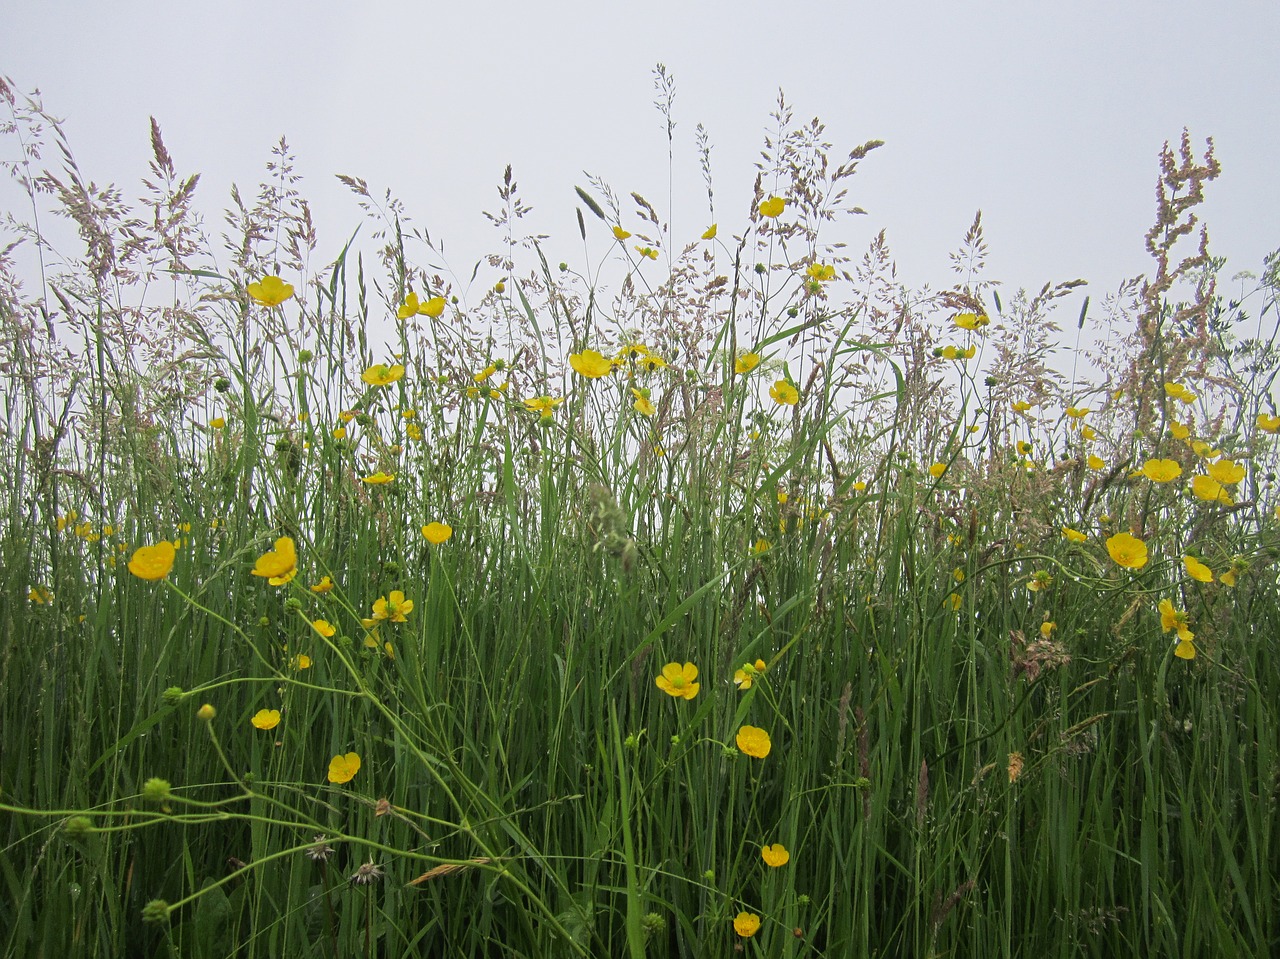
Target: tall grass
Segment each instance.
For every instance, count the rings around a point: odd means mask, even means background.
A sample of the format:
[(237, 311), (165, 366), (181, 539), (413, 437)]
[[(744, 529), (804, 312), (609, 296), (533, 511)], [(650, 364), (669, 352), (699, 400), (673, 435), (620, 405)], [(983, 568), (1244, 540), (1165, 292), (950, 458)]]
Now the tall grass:
[[(66, 165), (45, 171), (39, 151), (63, 131), (6, 81), (13, 179), (32, 205), (7, 219), (15, 241), (0, 256), (3, 394), (0, 645), (0, 937), (5, 955), (378, 956), (954, 956), (1273, 955), (1280, 946), (1278, 786), (1274, 341), (1244, 324), (1275, 324), (1276, 259), (1246, 299), (1216, 293), (1221, 261), (1180, 248), (1217, 161), (1182, 144), (1162, 154), (1153, 271), (1105, 300), (1107, 336), (1091, 355), (1061, 347), (1052, 311), (1078, 281), (1004, 298), (987, 277), (980, 216), (956, 257), (956, 286), (937, 294), (900, 289), (883, 236), (856, 263), (818, 236), (848, 205), (841, 191), (875, 140), (834, 164), (820, 124), (796, 125), (779, 102), (747, 220), (679, 238), (643, 196), (630, 214), (600, 180), (580, 190), (583, 262), (558, 265), (547, 241), (525, 235), (525, 209), (509, 169), (500, 186), (499, 251), (460, 280), (396, 201), (344, 176), (374, 224), (379, 251), (348, 244), (331, 264), (313, 268), (314, 230), (283, 142), (254, 201), (235, 193), (222, 243), (209, 237), (158, 131), (142, 214)], [(151, 582), (127, 570), (138, 546), (175, 542), (173, 570)], [(297, 544), (296, 577), (273, 586), (255, 565), (284, 536)], [(75, 224), (83, 250), (62, 254), (41, 226), (52, 208)], [(668, 663), (698, 667), (693, 697), (667, 696), (656, 681)], [(1162, 625), (1159, 600), (1186, 614), (1195, 658)], [(1118, 562), (1106, 541), (1125, 531), (1145, 541), (1148, 560)], [(268, 274), (292, 283), (294, 296), (272, 306), (249, 293)], [(772, 749), (757, 759), (742, 727), (767, 730)], [(397, 623), (383, 605), (397, 589), (413, 604)], [(1234, 462), (1245, 477), (1214, 490), (1192, 476), (1229, 477)], [(1182, 474), (1160, 483), (1153, 459), (1175, 460)], [(778, 842), (790, 860), (771, 867), (760, 850)], [(588, 351), (599, 350), (610, 372), (591, 379)], [(273, 729), (251, 723), (261, 709), (280, 713)], [(428, 541), (427, 523), (450, 526), (448, 539)]]

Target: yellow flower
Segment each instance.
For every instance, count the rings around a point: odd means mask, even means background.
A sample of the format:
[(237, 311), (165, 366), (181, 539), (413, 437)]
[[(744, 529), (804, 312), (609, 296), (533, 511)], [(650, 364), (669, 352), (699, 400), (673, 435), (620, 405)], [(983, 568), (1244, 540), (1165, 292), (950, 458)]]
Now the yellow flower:
[(440, 545), (446, 541), (451, 537), (453, 530), (449, 525), (434, 521), (423, 526), (421, 530), (423, 536), (433, 545)]
[(1105, 468), (1105, 462), (1098, 456), (1091, 454), (1086, 459), (1088, 468), (1095, 471), (1099, 471)]
[(1171, 434), (1175, 439), (1186, 440), (1190, 435), (1190, 427), (1173, 419), (1170, 423), (1170, 430)]
[(225, 428), (226, 424), (225, 418), (219, 416), (210, 420), (209, 426), (217, 431)]
[(360, 478), (362, 482), (368, 485), (384, 485), (393, 482), (395, 478), (394, 474), (389, 474), (381, 470), (371, 475)]
[(489, 364), (485, 369), (473, 375), (473, 381), (477, 383), (483, 383), (498, 370), (497, 364)]
[(1183, 469), (1175, 460), (1167, 459), (1148, 459), (1139, 473), (1153, 482), (1160, 483), (1169, 482), (1181, 475)]
[(970, 331), (976, 331), (990, 323), (989, 318), (984, 314), (978, 314), (971, 312), (957, 314), (953, 319), (954, 325), (958, 328)]
[(523, 402), (526, 408), (538, 412), (545, 417), (552, 415), (554, 408), (563, 402), (563, 398), (557, 398), (547, 395), (535, 397), (525, 399)]
[(261, 281), (248, 284), (246, 289), (251, 298), (262, 305), (269, 307), (274, 307), (284, 302), (293, 296), (294, 290), (293, 285), (283, 282), (279, 276), (264, 276)]
[(379, 597), (373, 604), (373, 618), (378, 621), (385, 620), (400, 623), (407, 622), (407, 615), (414, 609), (414, 602), (405, 598), (403, 592), (398, 590), (392, 590), (387, 597)]
[(963, 604), (963, 599), (960, 594), (953, 592), (949, 596), (947, 601), (953, 611), (957, 611), (960, 610)]
[(1230, 587), (1236, 587), (1236, 582), (1237, 572), (1233, 567), (1224, 572), (1219, 577), (1219, 581), (1224, 585)]
[(787, 849), (780, 843), (776, 843), (771, 845), (766, 845), (762, 847), (761, 853), (763, 861), (770, 867), (777, 868), (786, 864), (790, 860), (790, 855)]
[(760, 364), (761, 358), (758, 353), (748, 351), (739, 354), (735, 359), (734, 366), (734, 373), (740, 375), (748, 373)]
[(645, 389), (631, 388), (631, 392), (635, 398), (633, 408), (644, 416), (651, 417), (655, 414), (656, 410), (648, 395), (649, 391)]
[(311, 622), (312, 628), (320, 635), (326, 638), (332, 638), (336, 633), (336, 628), (326, 620), (321, 619)]
[(1047, 621), (1042, 622), (1039, 628), (1039, 631), (1043, 639), (1049, 640), (1057, 627), (1055, 622), (1046, 620)]
[(320, 581), (314, 584), (309, 587), (311, 592), (319, 594), (327, 593), (333, 589), (334, 585), (331, 576), (325, 575)]
[(155, 581), (167, 577), (174, 564), (176, 552), (172, 542), (162, 541), (155, 545), (138, 547), (128, 564), (129, 571), (134, 575), (144, 580)]
[(206, 722), (210, 722), (217, 716), (217, 709), (211, 704), (205, 702), (197, 711), (196, 715), (197, 719)]
[(1083, 440), (1090, 441), (1096, 438), (1097, 434), (1095, 430), (1090, 426), (1086, 424), (1081, 428), (1080, 433)]
[(711, 240), (715, 238), (717, 234), (717, 225), (713, 223), (701, 236), (701, 239), (707, 240)]
[(1192, 478), (1191, 486), (1193, 494), (1200, 500), (1210, 502), (1217, 502), (1227, 505), (1233, 505), (1234, 501), (1222, 484), (1208, 475), (1197, 475)]
[(1176, 610), (1171, 601), (1163, 598), (1158, 604), (1158, 608), (1161, 618), (1162, 631), (1166, 633), (1176, 629), (1180, 640), (1189, 642), (1194, 636), (1188, 626), (1186, 611)]
[(759, 930), (761, 923), (759, 916), (752, 913), (748, 913), (744, 911), (739, 913), (733, 921), (734, 929), (737, 935), (743, 938), (748, 938), (755, 935)]
[(1194, 557), (1189, 555), (1183, 557), (1183, 564), (1186, 571), (1189, 576), (1197, 581), (1204, 583), (1209, 583), (1213, 582), (1213, 574), (1210, 568)]
[(1025, 401), (1015, 401), (1012, 405), (1013, 411), (1017, 413), (1026, 413), (1032, 408), (1032, 404)]
[(1114, 562), (1127, 569), (1139, 569), (1146, 565), (1148, 558), (1148, 551), (1144, 542), (1140, 539), (1127, 532), (1121, 532), (1107, 539), (1106, 546), (1109, 553)]
[(746, 663), (734, 673), (733, 681), (738, 688), (744, 691), (751, 688), (756, 680), (766, 672), (766, 664), (762, 659), (758, 659), (753, 663)]
[(399, 380), (404, 376), (405, 368), (401, 365), (389, 366), (385, 364), (374, 364), (362, 373), (362, 381), (372, 386), (386, 386)]
[(929, 475), (935, 479), (941, 478), (946, 472), (948, 467), (946, 463), (940, 462), (936, 462), (928, 468)]
[(350, 752), (344, 755), (334, 755), (329, 764), (327, 776), (329, 782), (339, 784), (348, 782), (354, 777), (361, 767), (361, 758), (356, 752)]
[(1191, 444), (1193, 451), (1200, 457), (1204, 459), (1213, 459), (1221, 455), (1221, 451), (1213, 448), (1210, 444), (1202, 440), (1194, 440)]
[(624, 229), (619, 225), (615, 225), (612, 229), (613, 234), (618, 241), (624, 241), (632, 236), (632, 234)]
[(787, 405), (794, 406), (799, 402), (799, 393), (797, 388), (791, 383), (784, 379), (780, 379), (774, 383), (769, 392), (772, 399), (779, 405)]
[(1016, 444), (1016, 449), (1019, 455), (1026, 456), (1032, 452), (1032, 444), (1027, 441), (1018, 441)]
[(678, 663), (672, 662), (664, 666), (661, 673), (656, 679), (656, 685), (670, 696), (690, 700), (696, 696), (700, 688), (700, 683), (696, 682), (698, 674), (698, 669), (693, 663), (687, 662), (682, 666)]
[(856, 492), (864, 492), (867, 487), (865, 481), (858, 481), (853, 484), (853, 490)]
[(835, 266), (828, 264), (823, 264), (815, 262), (808, 267), (805, 274), (811, 279), (815, 281), (822, 282), (834, 280), (836, 276)]
[(759, 204), (759, 211), (761, 215), (767, 218), (776, 218), (784, 212), (786, 200), (776, 196), (772, 196), (768, 199), (763, 201)]
[(648, 354), (639, 360), (639, 365), (642, 371), (646, 373), (653, 373), (660, 369), (667, 367), (667, 363), (662, 357), (652, 354)]
[(1222, 459), (1207, 466), (1207, 471), (1210, 476), (1223, 486), (1235, 485), (1245, 478), (1246, 472), (1245, 467), (1229, 459)]
[(432, 318), (438, 318), (443, 314), (446, 304), (444, 297), (440, 296), (436, 296), (430, 298), (419, 306), (418, 311), (420, 315), (425, 315)]
[(1076, 420), (1081, 419), (1090, 413), (1092, 409), (1086, 408), (1080, 408), (1072, 406), (1067, 408), (1066, 412), (1069, 417)]
[(270, 730), (276, 727), (279, 723), (281, 719), (281, 714), (279, 710), (263, 708), (257, 711), (251, 719), (251, 724), (256, 728), (260, 730)]
[(762, 759), (768, 756), (771, 749), (771, 740), (767, 731), (760, 728), (748, 725), (742, 725), (736, 735), (736, 745), (741, 752), (749, 756)]
[(964, 360), (972, 358), (976, 355), (976, 347), (972, 346), (965, 348), (952, 345), (949, 345), (937, 351), (935, 354), (949, 360)]
[(1256, 418), (1256, 427), (1265, 432), (1274, 434), (1280, 431), (1280, 416), (1259, 413)]
[[(273, 549), (259, 557), (252, 572), (254, 575), (272, 580), (289, 577), (296, 571), (297, 556), (294, 541), (288, 536), (277, 538)], [(273, 585), (282, 585), (274, 582)]]
[(1166, 382), (1163, 387), (1165, 392), (1168, 396), (1186, 401), (1185, 399), (1189, 392), (1186, 387), (1181, 384)]
[(1037, 570), (1032, 575), (1027, 583), (1029, 591), (1038, 592), (1047, 589), (1052, 585), (1053, 579), (1047, 570)]
[(342, 423), (345, 424), (349, 423), (356, 418), (357, 414), (355, 411), (349, 410), (344, 410), (339, 414), (339, 418)]
[(659, 255), (658, 251), (648, 246), (641, 247), (636, 245), (634, 248), (639, 255), (653, 260), (657, 260)]
[(53, 599), (53, 595), (51, 591), (43, 587), (34, 587), (29, 592), (28, 597), (30, 601), (39, 605), (46, 605), (51, 603)]
[(590, 379), (600, 378), (609, 374), (613, 369), (613, 363), (597, 351), (588, 349), (579, 353), (571, 354), (569, 358), (571, 367), (581, 375)]
[(308, 656), (304, 654), (298, 654), (291, 659), (290, 663), (293, 668), (300, 670), (304, 670), (310, 668), (312, 664), (312, 659)]
[(404, 320), (417, 315), (420, 308), (420, 304), (418, 296), (414, 292), (409, 291), (403, 303), (397, 310), (397, 319)]
[(1062, 527), (1063, 534), (1070, 542), (1084, 542), (1087, 538), (1086, 534), (1070, 527)]

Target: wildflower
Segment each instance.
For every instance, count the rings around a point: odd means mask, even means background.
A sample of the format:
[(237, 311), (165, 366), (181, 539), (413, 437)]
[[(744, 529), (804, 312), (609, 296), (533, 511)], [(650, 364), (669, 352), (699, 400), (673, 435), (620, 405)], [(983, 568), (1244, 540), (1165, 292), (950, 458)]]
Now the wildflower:
[(404, 376), (405, 368), (401, 365), (389, 366), (385, 364), (374, 364), (362, 373), (362, 381), (372, 386), (386, 386), (399, 380)]
[(735, 739), (738, 749), (745, 754), (752, 757), (762, 759), (768, 756), (771, 749), (771, 740), (767, 731), (760, 728), (748, 725), (742, 725), (737, 733)]
[(864, 492), (867, 487), (866, 483), (863, 481), (856, 481), (852, 487), (855, 492)]
[(1088, 415), (1092, 411), (1088, 408), (1080, 408), (1072, 406), (1067, 408), (1066, 413), (1072, 420), (1078, 420)]
[(1236, 585), (1237, 570), (1233, 567), (1223, 572), (1219, 577), (1219, 582), (1226, 586), (1234, 588)]
[(1138, 473), (1153, 482), (1160, 483), (1168, 483), (1182, 474), (1182, 467), (1173, 459), (1148, 459)]
[(251, 719), (251, 724), (256, 728), (263, 731), (274, 729), (279, 723), (281, 719), (281, 714), (279, 710), (263, 708), (257, 711)]
[(1086, 534), (1070, 527), (1062, 527), (1063, 534), (1070, 542), (1084, 542), (1087, 538)]
[(406, 427), (406, 436), (413, 441), (421, 441), (423, 438), (423, 432), (420, 426), (415, 423), (409, 423)]
[(205, 703), (197, 710), (196, 717), (201, 721), (206, 722), (210, 722), (216, 717), (217, 711), (213, 704)]
[(34, 587), (29, 592), (29, 600), (38, 605), (46, 605), (51, 603), (53, 599), (53, 595), (51, 591), (43, 587)]
[(449, 525), (434, 521), (423, 526), (421, 530), (423, 536), (433, 545), (440, 545), (446, 541), (451, 537), (453, 530)]
[(619, 225), (615, 225), (612, 229), (613, 234), (618, 241), (620, 242), (624, 241), (632, 236), (632, 234), (624, 229)]
[(649, 390), (640, 388), (632, 388), (631, 392), (635, 398), (633, 408), (638, 412), (645, 416), (651, 417), (656, 414), (656, 409), (651, 401), (649, 397)]
[(762, 659), (758, 659), (753, 663), (746, 663), (734, 673), (733, 680), (736, 686), (743, 691), (750, 689), (756, 680), (766, 672), (766, 664)]
[(1039, 631), (1042, 638), (1047, 641), (1051, 638), (1052, 634), (1057, 628), (1056, 623), (1052, 621), (1046, 620), (1040, 624)]
[(392, 590), (387, 597), (379, 597), (373, 604), (373, 619), (378, 620), (387, 620), (398, 623), (407, 622), (407, 615), (414, 609), (414, 602), (405, 598), (403, 592), (399, 590)]
[(952, 360), (964, 360), (973, 358), (976, 354), (976, 347), (972, 346), (965, 348), (952, 345), (948, 345), (939, 349), (935, 354), (945, 359)]
[(940, 462), (936, 462), (928, 468), (929, 475), (935, 479), (941, 478), (946, 472), (948, 467), (946, 463)]
[(806, 275), (815, 281), (820, 282), (830, 281), (836, 278), (835, 266), (828, 264), (823, 264), (815, 262), (808, 267), (806, 271)]
[(279, 276), (264, 276), (261, 281), (248, 284), (246, 290), (252, 299), (261, 304), (268, 307), (274, 307), (290, 299), (294, 293), (293, 285), (283, 282)]
[(500, 294), (504, 293), (506, 288), (505, 286), (505, 282), (501, 280), (494, 283), (493, 289), (495, 293)]
[(1107, 550), (1114, 562), (1127, 569), (1139, 569), (1146, 565), (1148, 558), (1148, 551), (1144, 542), (1140, 539), (1127, 532), (1121, 532), (1107, 539), (1106, 544)]
[(1211, 569), (1195, 557), (1187, 555), (1183, 557), (1183, 565), (1188, 575), (1193, 579), (1199, 582), (1205, 583), (1209, 583), (1213, 582), (1213, 574)]
[(734, 929), (737, 935), (743, 938), (749, 938), (757, 933), (761, 924), (759, 916), (755, 914), (743, 911), (738, 914), (733, 921)]
[(409, 291), (403, 303), (397, 310), (397, 318), (401, 320), (405, 320), (417, 315), (421, 305), (418, 297), (416, 293)]
[(1210, 444), (1201, 440), (1194, 440), (1191, 444), (1193, 451), (1200, 457), (1207, 460), (1216, 458), (1221, 455), (1221, 451), (1213, 448)]
[(786, 864), (790, 860), (790, 855), (787, 849), (780, 842), (775, 844), (763, 846), (761, 852), (762, 858), (767, 865), (773, 868), (777, 868)]
[(1091, 454), (1087, 457), (1086, 463), (1089, 469), (1096, 471), (1099, 471), (1105, 468), (1105, 462), (1098, 456)]
[(319, 582), (310, 586), (310, 591), (317, 594), (321, 594), (329, 592), (335, 587), (331, 576), (325, 575)]
[(960, 610), (963, 604), (963, 597), (958, 593), (952, 592), (954, 593), (949, 594), (947, 601), (953, 611), (957, 611)]
[(799, 393), (797, 388), (791, 383), (785, 379), (780, 379), (774, 383), (769, 392), (772, 399), (779, 405), (795, 406), (799, 400)]
[(671, 662), (664, 666), (661, 673), (656, 679), (656, 685), (670, 696), (690, 700), (696, 696), (700, 688), (700, 683), (696, 682), (698, 671), (697, 667), (692, 663), (686, 662), (682, 667), (679, 663)]
[(563, 398), (552, 397), (548, 395), (526, 398), (523, 402), (526, 408), (539, 413), (544, 418), (550, 418), (553, 414), (554, 408), (563, 402)]
[(717, 234), (717, 224), (713, 224), (701, 235), (701, 239), (708, 240), (715, 239)]
[(1175, 439), (1186, 440), (1190, 435), (1190, 426), (1171, 419), (1170, 424), (1170, 433)]
[(321, 833), (315, 836), (313, 844), (305, 850), (304, 854), (308, 859), (318, 862), (325, 862), (332, 856), (335, 850), (333, 846), (327, 842), (327, 837)]
[(362, 482), (368, 485), (384, 485), (393, 482), (395, 478), (394, 474), (389, 474), (380, 470), (378, 472), (361, 478)]
[(1081, 427), (1080, 432), (1081, 438), (1086, 441), (1091, 441), (1096, 438), (1097, 434), (1095, 430), (1087, 424)]
[(759, 365), (761, 361), (760, 355), (755, 352), (748, 351), (740, 353), (735, 359), (734, 366), (734, 373), (740, 375), (748, 373)]
[(349, 782), (361, 768), (361, 757), (355, 752), (350, 752), (344, 755), (334, 755), (329, 764), (327, 778), (330, 783), (340, 784)]
[(299, 670), (304, 670), (310, 668), (313, 662), (311, 658), (304, 654), (297, 654), (291, 659), (290, 664), (292, 668)]
[(363, 864), (349, 877), (349, 881), (356, 885), (369, 885), (382, 879), (384, 875), (384, 870), (372, 861)]
[(658, 251), (648, 246), (641, 247), (636, 245), (634, 249), (640, 256), (648, 258), (652, 260), (657, 260), (659, 255)]
[(613, 369), (613, 364), (597, 351), (588, 349), (575, 354), (571, 354), (569, 358), (571, 367), (581, 375), (590, 379), (600, 378), (610, 373)]
[(1224, 486), (1234, 485), (1243, 480), (1246, 474), (1245, 467), (1229, 459), (1223, 459), (1211, 464), (1206, 468), (1209, 476)]
[(772, 196), (768, 199), (763, 201), (759, 204), (759, 211), (761, 215), (767, 218), (776, 218), (784, 212), (786, 200), (776, 196)]
[(971, 312), (957, 314), (953, 319), (955, 327), (969, 331), (976, 331), (990, 324), (989, 318), (984, 314), (979, 314)]
[(1019, 455), (1024, 456), (1030, 455), (1032, 451), (1032, 444), (1027, 441), (1018, 441), (1016, 444), (1016, 449)]
[(497, 365), (491, 363), (481, 371), (473, 375), (473, 381), (477, 383), (483, 383), (498, 370)]
[(1037, 570), (1032, 575), (1027, 583), (1029, 591), (1038, 592), (1047, 589), (1052, 585), (1053, 580), (1051, 574), (1046, 570)]
[(321, 636), (327, 638), (332, 638), (336, 633), (336, 627), (327, 621), (322, 619), (311, 621), (312, 628)]
[(171, 542), (162, 540), (156, 545), (138, 547), (128, 564), (129, 571), (134, 575), (145, 580), (154, 581), (166, 578), (173, 567), (176, 554), (175, 548)]
[(1183, 384), (1166, 382), (1163, 386), (1165, 394), (1173, 398), (1183, 399), (1184, 401), (1189, 392)]
[(1032, 404), (1026, 401), (1016, 401), (1012, 403), (1012, 410), (1017, 413), (1024, 414), (1028, 412), (1032, 408)]
[(212, 429), (219, 430), (224, 429), (226, 425), (226, 421), (224, 417), (219, 416), (210, 420), (209, 425)]
[(419, 314), (427, 316), (431, 318), (438, 318), (443, 314), (446, 304), (444, 297), (440, 296), (436, 296), (430, 298), (419, 306), (418, 310)]
[(1280, 431), (1280, 416), (1258, 413), (1256, 419), (1256, 424), (1257, 428), (1265, 432), (1274, 434)]
[(149, 802), (158, 803), (167, 802), (171, 797), (171, 785), (168, 781), (158, 777), (152, 777), (143, 782), (141, 793), (144, 800)]
[(1191, 488), (1194, 496), (1203, 501), (1210, 502), (1217, 502), (1227, 505), (1233, 505), (1234, 501), (1228, 492), (1220, 482), (1207, 475), (1197, 475), (1192, 478)]
[(296, 570), (297, 556), (294, 541), (288, 536), (277, 538), (272, 550), (259, 557), (252, 572), (256, 576), (267, 578), (272, 585), (282, 585), (290, 579)]

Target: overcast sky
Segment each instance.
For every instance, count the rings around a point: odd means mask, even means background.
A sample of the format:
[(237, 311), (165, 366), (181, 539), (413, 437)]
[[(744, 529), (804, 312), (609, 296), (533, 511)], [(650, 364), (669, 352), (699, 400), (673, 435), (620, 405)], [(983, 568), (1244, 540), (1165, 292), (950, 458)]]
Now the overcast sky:
[(350, 173), (401, 197), (418, 223), (446, 241), (453, 268), (463, 273), (497, 242), (481, 211), (498, 207), (495, 185), (510, 162), (552, 262), (579, 254), (573, 186), (598, 173), (622, 195), (638, 190), (666, 213), (666, 132), (653, 104), (652, 68), (663, 61), (676, 79), (676, 239), (693, 240), (709, 221), (693, 137), (699, 121), (709, 130), (721, 232), (742, 230), (756, 159), (780, 87), (802, 121), (820, 115), (838, 154), (874, 137), (888, 144), (867, 158), (853, 182), (854, 201), (869, 211), (843, 234), (859, 248), (883, 227), (907, 284), (948, 284), (948, 259), (979, 207), (984, 213), (992, 274), (1012, 288), (1083, 277), (1095, 302), (1124, 278), (1149, 269), (1142, 238), (1153, 217), (1158, 150), (1187, 126), (1199, 150), (1212, 135), (1224, 170), (1204, 209), (1214, 253), (1229, 257), (1228, 272), (1260, 268), (1263, 255), (1280, 245), (1279, 2), (1125, 2), (734, 2), (450, 3), (219, 2), (210, 4), (9, 0), (0, 14), (0, 69), (24, 92), (39, 87), (49, 111), (61, 117), (85, 175), (134, 191), (149, 159), (148, 116), (156, 116), (180, 172), (202, 172), (201, 204), (215, 224), (233, 181), (252, 193), (274, 142), (284, 134), (296, 153), (321, 230), (320, 260), (332, 258), (361, 219), (354, 200), (332, 175)]

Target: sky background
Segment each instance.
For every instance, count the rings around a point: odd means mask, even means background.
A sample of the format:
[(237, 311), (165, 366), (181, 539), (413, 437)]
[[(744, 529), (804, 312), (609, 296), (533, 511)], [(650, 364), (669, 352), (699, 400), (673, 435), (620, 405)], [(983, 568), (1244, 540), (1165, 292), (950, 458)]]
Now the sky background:
[(667, 215), (667, 147), (664, 123), (654, 108), (653, 68), (662, 61), (676, 80), (673, 236), (693, 241), (710, 221), (693, 136), (700, 121), (710, 134), (720, 235), (742, 230), (759, 152), (780, 87), (802, 122), (820, 115), (838, 157), (869, 138), (885, 141), (853, 178), (853, 201), (869, 211), (831, 236), (850, 241), (855, 255), (884, 228), (905, 284), (949, 284), (948, 258), (981, 208), (990, 250), (989, 273), (1012, 289), (1080, 277), (1090, 283), (1062, 308), (1073, 318), (1086, 291), (1097, 301), (1125, 278), (1150, 269), (1142, 238), (1153, 219), (1158, 151), (1188, 127), (1199, 152), (1212, 135), (1223, 170), (1203, 210), (1214, 254), (1228, 257), (1228, 273), (1260, 269), (1263, 255), (1280, 246), (1279, 2), (1116, 2), (750, 2), (437, 3), (221, 2), (214, 4), (10, 0), (0, 15), (0, 69), (21, 92), (39, 87), (47, 110), (62, 118), (81, 171), (134, 194), (149, 162), (148, 116), (156, 116), (180, 173), (201, 172), (199, 205), (216, 227), (233, 182), (251, 196), (276, 141), (287, 136), (320, 228), (319, 261), (330, 260), (362, 219), (355, 200), (333, 174), (362, 176), (377, 195), (389, 187), (420, 225), (445, 241), (449, 262), (462, 275), (499, 240), (480, 211), (498, 208), (496, 185), (509, 162), (552, 262), (580, 255), (573, 188), (590, 172), (606, 179), (621, 197), (638, 190)]

